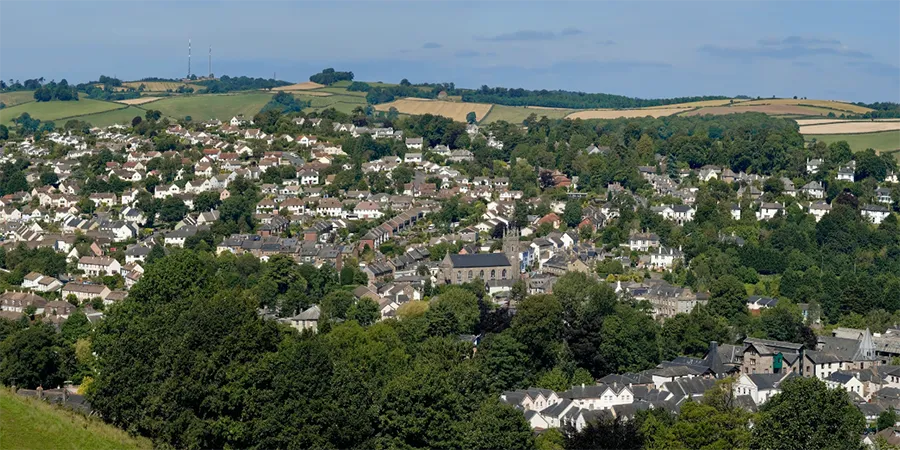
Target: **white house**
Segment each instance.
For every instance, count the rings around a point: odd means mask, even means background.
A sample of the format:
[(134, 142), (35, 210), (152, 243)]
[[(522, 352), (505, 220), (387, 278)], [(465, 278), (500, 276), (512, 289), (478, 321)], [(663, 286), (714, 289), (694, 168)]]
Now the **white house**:
[(823, 199), (825, 195), (825, 190), (821, 183), (817, 181), (811, 181), (802, 187), (801, 190), (802, 193), (809, 198), (814, 199)]
[(860, 211), (863, 217), (867, 218), (870, 221), (875, 224), (880, 224), (890, 215), (890, 211), (886, 207), (879, 205), (873, 205), (865, 205), (860, 208)]
[(809, 213), (813, 215), (816, 222), (819, 222), (825, 215), (831, 211), (831, 205), (822, 201), (813, 203), (809, 207)]
[(745, 395), (751, 397), (757, 405), (761, 405), (773, 396), (781, 392), (780, 386), (783, 381), (789, 377), (792, 372), (787, 373), (769, 374), (751, 374), (741, 373), (737, 381), (733, 386), (735, 396), (741, 396)]
[(310, 169), (303, 169), (298, 175), (299, 180), (301, 185), (319, 185), (319, 175), (318, 171)]
[(78, 269), (82, 271), (89, 276), (94, 276), (113, 275), (119, 273), (121, 269), (121, 264), (115, 259), (111, 257), (99, 256), (82, 256), (78, 262)]
[(769, 220), (773, 218), (780, 212), (784, 211), (784, 206), (778, 203), (769, 203), (765, 202), (760, 205), (760, 208), (756, 215), (757, 220)]
[(683, 260), (683, 253), (680, 249), (668, 248), (660, 246), (657, 252), (651, 253), (650, 258), (650, 266), (655, 269), (671, 269), (676, 261)]
[(354, 211), (358, 218), (367, 220), (374, 219), (380, 219), (384, 214), (380, 210), (379, 204), (374, 202), (368, 201), (364, 201), (359, 203), (355, 206)]

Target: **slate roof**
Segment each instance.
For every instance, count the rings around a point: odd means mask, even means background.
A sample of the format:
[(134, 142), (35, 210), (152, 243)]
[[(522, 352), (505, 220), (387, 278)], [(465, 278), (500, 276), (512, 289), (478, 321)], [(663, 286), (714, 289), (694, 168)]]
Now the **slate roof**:
[(484, 254), (476, 254), (466, 255), (450, 254), (449, 256), (452, 267), (457, 268), (492, 267), (510, 266), (510, 263), (506, 255), (502, 253), (486, 253)]

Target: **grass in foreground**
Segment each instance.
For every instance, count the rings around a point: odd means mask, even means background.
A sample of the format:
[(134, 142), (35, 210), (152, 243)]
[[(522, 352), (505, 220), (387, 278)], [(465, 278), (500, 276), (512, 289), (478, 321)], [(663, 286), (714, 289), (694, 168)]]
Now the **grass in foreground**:
[(56, 121), (62, 119), (91, 114), (117, 109), (122, 107), (122, 105), (111, 102), (82, 98), (77, 101), (66, 101), (32, 102), (21, 104), (17, 106), (0, 109), (0, 123), (7, 123), (25, 112), (29, 113), (32, 117), (45, 121)]
[(149, 449), (153, 447), (149, 440), (142, 438), (134, 438), (127, 433), (93, 418), (88, 418), (50, 405), (35, 399), (21, 397), (4, 388), (0, 390), (0, 450), (62, 450)]
[(890, 131), (873, 133), (857, 134), (839, 134), (817, 135), (804, 135), (805, 140), (810, 140), (814, 139), (828, 143), (839, 141), (846, 141), (850, 146), (853, 151), (862, 151), (868, 148), (872, 148), (878, 151), (888, 151), (900, 149), (900, 131)]

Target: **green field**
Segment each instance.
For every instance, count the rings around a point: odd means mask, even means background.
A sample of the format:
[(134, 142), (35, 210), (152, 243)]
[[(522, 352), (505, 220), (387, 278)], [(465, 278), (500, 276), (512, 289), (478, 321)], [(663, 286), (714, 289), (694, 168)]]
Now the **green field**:
[(861, 151), (870, 148), (880, 151), (887, 151), (900, 149), (900, 131), (887, 131), (883, 132), (858, 134), (840, 134), (818, 135), (803, 135), (807, 141), (814, 139), (828, 143), (839, 141), (846, 141), (850, 146), (853, 151)]
[(94, 419), (89, 419), (81, 415), (66, 411), (37, 400), (18, 396), (5, 389), (0, 389), (0, 450), (60, 450), (148, 449), (152, 448), (151, 442), (143, 438), (133, 438), (123, 431)]
[(224, 121), (241, 113), (246, 117), (251, 117), (258, 113), (261, 109), (271, 98), (272, 93), (248, 92), (248, 93), (216, 95), (196, 95), (166, 98), (147, 104), (146, 108), (161, 111), (164, 115), (178, 119), (190, 116), (196, 121), (217, 118)]
[(348, 91), (347, 89), (340, 87), (325, 87), (327, 88), (322, 88), (314, 90), (313, 92), (327, 92), (339, 95), (347, 95), (354, 96), (365, 97), (367, 93), (359, 91)]
[(31, 102), (0, 110), (0, 123), (7, 123), (25, 112), (29, 113), (32, 117), (45, 121), (50, 121), (91, 114), (112, 110), (123, 106), (116, 103), (82, 98), (77, 101), (69, 101)]
[(539, 118), (546, 115), (549, 119), (559, 119), (573, 112), (575, 110), (563, 110), (521, 107), (500, 105), (495, 104), (490, 111), (479, 123), (490, 123), (498, 121), (505, 121), (515, 124), (521, 124), (530, 114), (534, 114)]
[(365, 98), (360, 96), (346, 95), (333, 95), (324, 97), (304, 95), (301, 93), (293, 93), (298, 100), (309, 101), (311, 106), (303, 111), (308, 112), (318, 112), (328, 108), (333, 108), (338, 111), (343, 113), (350, 114), (352, 110), (358, 106), (365, 106), (366, 102)]
[[(87, 122), (96, 127), (104, 127), (115, 124), (124, 124), (129, 126), (132, 119), (136, 116), (144, 117), (146, 110), (135, 106), (129, 106), (119, 109), (71, 118)], [(57, 125), (63, 125), (62, 123)]]
[(35, 91), (17, 91), (15, 92), (10, 92), (0, 93), (0, 102), (4, 103), (6, 107), (10, 107), (21, 104), (34, 101), (33, 95)]

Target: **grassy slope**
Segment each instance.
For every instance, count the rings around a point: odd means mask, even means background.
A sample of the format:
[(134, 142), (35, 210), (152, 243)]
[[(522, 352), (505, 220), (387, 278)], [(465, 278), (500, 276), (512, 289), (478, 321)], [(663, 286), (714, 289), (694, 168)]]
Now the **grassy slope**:
[(183, 118), (190, 115), (193, 120), (204, 120), (218, 118), (224, 121), (238, 114), (242, 114), (246, 117), (251, 117), (259, 112), (262, 107), (267, 103), (273, 94), (257, 92), (249, 92), (223, 95), (198, 95), (167, 98), (148, 104), (147, 108), (161, 111), (164, 115), (174, 118)]
[(149, 449), (153, 447), (148, 440), (141, 438), (133, 438), (123, 431), (94, 419), (89, 419), (77, 414), (57, 408), (34, 399), (19, 397), (5, 389), (0, 389), (0, 450), (46, 449), (50, 450), (83, 449), (98, 450), (111, 449)]
[(29, 113), (33, 117), (45, 121), (50, 121), (90, 114), (121, 108), (124, 105), (108, 102), (83, 98), (77, 101), (71, 101), (31, 102), (0, 110), (0, 123), (6, 123), (25, 112)]
[(0, 93), (0, 102), (4, 103), (6, 107), (10, 107), (21, 104), (34, 101), (33, 95), (35, 91), (17, 91), (15, 92), (10, 92)]
[(530, 114), (534, 114), (539, 118), (546, 115), (549, 119), (562, 118), (575, 110), (550, 109), (517, 107), (516, 106), (494, 105), (489, 112), (479, 123), (491, 123), (502, 120), (515, 124), (521, 124)]
[(900, 131), (888, 131), (875, 133), (855, 134), (811, 135), (803, 135), (806, 140), (814, 139), (828, 143), (838, 141), (847, 141), (853, 151), (861, 151), (870, 148), (880, 151), (887, 151), (900, 149)]
[(325, 97), (319, 97), (304, 95), (301, 93), (294, 93), (295, 97), (300, 100), (309, 101), (312, 105), (304, 111), (306, 112), (319, 111), (329, 108), (333, 108), (344, 113), (350, 114), (353, 109), (358, 106), (365, 106), (366, 102), (364, 97), (340, 94), (333, 90), (333, 95)]
[(82, 116), (74, 117), (74, 119), (85, 121), (94, 126), (100, 127), (104, 127), (115, 124), (121, 124), (130, 125), (131, 120), (136, 116), (144, 117), (146, 113), (146, 109), (133, 106), (129, 106), (120, 109)]

